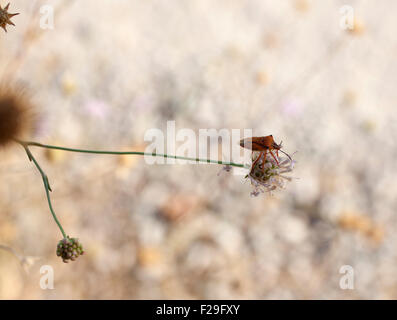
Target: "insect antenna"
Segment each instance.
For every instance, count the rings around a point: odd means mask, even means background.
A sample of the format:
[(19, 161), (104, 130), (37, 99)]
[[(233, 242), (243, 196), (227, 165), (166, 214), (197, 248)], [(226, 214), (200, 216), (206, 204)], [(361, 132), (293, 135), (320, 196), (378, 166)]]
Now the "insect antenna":
[(292, 161), (292, 159), (289, 154), (288, 154), (282, 150), (280, 148), (279, 152), (280, 151), (283, 153)]

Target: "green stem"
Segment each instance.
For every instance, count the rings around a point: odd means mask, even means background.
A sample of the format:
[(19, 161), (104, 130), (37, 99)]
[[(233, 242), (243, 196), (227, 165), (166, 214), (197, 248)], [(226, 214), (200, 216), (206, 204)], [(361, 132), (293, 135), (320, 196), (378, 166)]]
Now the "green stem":
[(34, 146), (43, 148), (59, 150), (71, 152), (85, 153), (94, 154), (102, 154), (125, 155), (135, 155), (148, 156), (168, 158), (186, 160), (198, 162), (212, 163), (216, 164), (225, 165), (244, 168), (246, 166), (243, 164), (238, 164), (231, 162), (225, 162), (217, 160), (194, 158), (179, 156), (164, 154), (142, 152), (132, 151), (128, 152), (128, 151), (124, 152), (120, 151), (110, 151), (90, 150), (69, 148), (57, 146), (43, 144), (35, 142), (27, 141), (16, 141), (21, 144), (27, 146)]
[(17, 141), (18, 143), (22, 145), (26, 152), (30, 161), (34, 161), (33, 162), (40, 173), (41, 174), (45, 189), (48, 203), (50, 211), (54, 219), (63, 235), (64, 239), (65, 238), (67, 237), (53, 209), (49, 192), (52, 191), (47, 176), (38, 163), (31, 152), (28, 147), (29, 144), (26, 143), (22, 141)]
[(226, 165), (243, 168), (246, 166), (243, 164), (238, 164), (231, 162), (227, 162), (216, 160), (205, 159), (180, 156), (164, 154), (152, 153), (133, 151), (128, 152), (118, 151), (110, 151), (90, 150), (69, 148), (57, 146), (43, 144), (35, 142), (29, 141), (23, 141), (15, 139), (16, 142), (22, 146), (25, 150), (29, 158), (29, 160), (33, 162), (40, 173), (42, 177), (46, 193), (49, 208), (53, 217), (65, 239), (67, 237), (53, 209), (50, 196), (50, 191), (52, 191), (47, 176), (38, 163), (31, 152), (28, 146), (34, 146), (48, 149), (52, 149), (73, 152), (93, 154), (101, 154), (124, 155), (135, 155), (148, 156), (168, 158), (186, 160), (198, 162), (213, 163), (215, 164)]

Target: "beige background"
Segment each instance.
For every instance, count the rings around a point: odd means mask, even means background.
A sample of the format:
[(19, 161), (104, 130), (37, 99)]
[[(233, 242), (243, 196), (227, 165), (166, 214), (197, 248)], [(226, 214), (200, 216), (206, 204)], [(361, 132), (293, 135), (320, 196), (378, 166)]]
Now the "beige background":
[[(251, 186), (243, 177), (224, 174), (217, 176), (221, 166), (199, 165), (149, 166), (141, 158), (71, 154), (32, 149), (48, 175), (54, 191), (52, 195), (55, 209), (67, 233), (80, 239), (87, 253), (71, 264), (63, 264), (54, 252), (61, 235), (50, 215), (40, 177), (19, 146), (0, 151), (0, 244), (10, 247), (25, 258), (25, 269), (15, 256), (0, 249), (0, 298), (23, 299), (162, 299), (330, 299), (397, 298), (396, 179), (396, 107), (397, 1), (348, 1), (355, 11), (356, 29), (349, 33), (340, 28), (340, 9), (347, 1), (194, 0), (184, 1), (127, 0), (39, 1), (16, 0), (11, 3), (9, 12), (19, 12), (7, 34), (0, 30), (0, 71), (6, 81), (17, 81), (28, 88), (40, 114), (33, 140), (66, 146), (105, 149), (142, 149), (145, 130), (165, 127), (167, 120), (175, 120), (177, 128), (252, 128), (256, 136), (272, 134), (288, 153), (296, 152), (295, 180), (273, 196), (250, 197)], [(54, 30), (40, 30), (40, 7), (43, 3), (55, 7)], [(42, 290), (39, 285), (41, 265), (52, 265), (55, 278), (55, 290)], [(339, 286), (342, 265), (351, 265), (355, 272), (354, 290), (342, 290)]]

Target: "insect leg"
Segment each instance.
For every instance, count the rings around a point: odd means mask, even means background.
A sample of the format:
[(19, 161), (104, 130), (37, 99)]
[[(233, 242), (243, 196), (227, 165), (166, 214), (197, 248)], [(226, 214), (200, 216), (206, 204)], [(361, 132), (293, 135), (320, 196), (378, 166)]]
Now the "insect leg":
[(252, 165), (252, 168), (254, 168), (256, 164), (262, 156), (263, 154), (263, 152), (260, 152), (259, 156), (256, 158)]
[(274, 154), (269, 150), (269, 152), (272, 156), (276, 162), (278, 165), (279, 163)]
[[(266, 157), (267, 152), (265, 152), (267, 151), (263, 152), (263, 156), (262, 167), (262, 172), (265, 173), (265, 165), (264, 167), (265, 163)], [(270, 150), (269, 151), (270, 153)]]

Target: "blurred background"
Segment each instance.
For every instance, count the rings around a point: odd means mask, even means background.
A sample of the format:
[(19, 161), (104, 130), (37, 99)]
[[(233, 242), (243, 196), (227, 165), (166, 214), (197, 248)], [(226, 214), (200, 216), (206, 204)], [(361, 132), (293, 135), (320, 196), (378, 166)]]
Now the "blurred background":
[[(286, 185), (286, 189), (269, 196), (250, 197), (251, 185), (244, 177), (224, 172), (218, 176), (221, 165), (147, 165), (142, 157), (89, 155), (31, 149), (50, 179), (54, 207), (67, 234), (80, 239), (87, 253), (75, 262), (65, 264), (55, 254), (56, 245), (62, 236), (50, 214), (40, 176), (20, 146), (0, 150), (0, 249), (0, 299), (393, 299), (397, 298), (397, 220), (396, 147), (397, 125), (396, 107), (397, 1), (349, 1), (191, 0), (187, 1), (133, 0), (37, 1), (11, 0), (9, 12), (21, 14), (12, 18), (7, 34), (0, 29), (0, 73), (3, 81), (23, 84), (37, 108), (37, 128), (31, 139), (38, 142), (73, 147), (114, 150), (143, 150), (145, 131), (152, 128), (165, 129), (167, 120), (176, 120), (176, 128), (252, 129), (255, 136), (273, 135), (278, 143), (283, 139), (284, 151), (295, 153), (296, 167), (292, 174), (296, 179)], [(54, 268), (54, 290), (40, 289), (40, 267), (48, 264)], [(347, 265), (354, 269), (354, 290), (342, 290), (340, 268)], [(342, 7), (347, 4), (354, 9), (354, 30), (345, 30), (341, 27)], [(52, 21), (45, 18), (49, 11), (44, 5), (54, 9), (53, 29), (42, 29)], [(2, 8), (9, 1), (0, 0)]]

